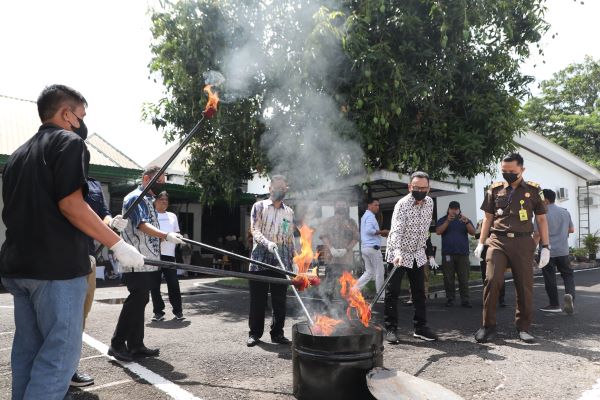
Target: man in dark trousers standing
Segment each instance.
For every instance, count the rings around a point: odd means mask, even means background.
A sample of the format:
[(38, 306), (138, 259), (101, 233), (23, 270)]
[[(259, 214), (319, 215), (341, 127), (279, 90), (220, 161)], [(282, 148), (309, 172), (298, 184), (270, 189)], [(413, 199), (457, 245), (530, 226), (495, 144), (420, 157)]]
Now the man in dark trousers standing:
[(87, 289), (87, 277), (91, 271), (88, 249), (88, 236), (110, 248), (121, 264), (137, 268), (144, 262), (141, 254), (122, 240), (94, 213), (84, 200), (88, 190), (87, 180), (90, 155), (84, 141), (88, 131), (83, 120), (86, 114), (87, 101), (80, 93), (64, 85), (51, 85), (43, 90), (37, 101), (38, 111), (42, 124), (37, 133), (10, 156), (2, 174), (3, 218), (6, 228), (6, 239), (0, 252), (0, 274), (4, 287), (13, 295), (14, 305), (15, 331), (11, 354), (12, 400), (29, 399), (63, 400), (77, 366), (81, 352), (84, 301)]
[(517, 303), (515, 322), (520, 340), (529, 343), (536, 341), (530, 332), (533, 312), (533, 257), (536, 245), (532, 236), (534, 228), (532, 220), (535, 216), (541, 239), (542, 249), (540, 256), (540, 267), (544, 267), (550, 260), (548, 228), (543, 192), (538, 184), (524, 181), (524, 160), (520, 154), (512, 153), (504, 158), (501, 164), (503, 176), (506, 181), (493, 184), (487, 191), (481, 208), (485, 213), (478, 245), (474, 254), (480, 259), (486, 241), (489, 246), (486, 257), (487, 267), (484, 292), (483, 325), (475, 334), (476, 341), (482, 343), (492, 339), (496, 331), (496, 309), (499, 292), (504, 282), (504, 275), (507, 265), (511, 267), (516, 291)]

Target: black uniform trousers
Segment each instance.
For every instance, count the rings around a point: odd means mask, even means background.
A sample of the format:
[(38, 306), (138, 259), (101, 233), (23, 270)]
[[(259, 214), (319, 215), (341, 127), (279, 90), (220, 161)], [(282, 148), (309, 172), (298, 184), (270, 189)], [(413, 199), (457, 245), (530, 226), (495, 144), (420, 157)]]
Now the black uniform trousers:
[[(273, 284), (269, 283), (253, 281), (249, 281), (250, 297), (249, 326), (249, 335), (257, 338), (261, 338), (264, 332), (265, 307), (267, 303), (269, 290), (271, 294), (271, 303), (273, 312), (270, 330), (271, 338), (283, 335), (283, 331), (286, 313), (286, 297), (288, 285)], [(273, 271), (264, 270), (262, 271), (249, 272), (257, 275), (281, 278), (283, 275)]]
[[(164, 276), (167, 285), (169, 301), (172, 307), (174, 314), (182, 313), (182, 301), (179, 282), (176, 269), (165, 268), (161, 268), (160, 273)], [(165, 304), (162, 298), (160, 290), (160, 281), (159, 285), (155, 288), (151, 290), (151, 295), (153, 306), (153, 312), (156, 314), (164, 314)], [(175, 257), (161, 255), (161, 260), (166, 261), (174, 262), (176, 261)]]
[(129, 292), (129, 294), (123, 305), (110, 345), (116, 348), (121, 348), (126, 344), (129, 349), (133, 349), (138, 348), (144, 345), (144, 315), (145, 307), (149, 300), (149, 294), (152, 289), (160, 285), (160, 271), (155, 271), (151, 272), (138, 272), (122, 273), (123, 280)]
[[(396, 330), (398, 325), (398, 315), (397, 306), (400, 293), (402, 278), (406, 274), (409, 280), (414, 310), (415, 311), (413, 319), (414, 327), (417, 328), (426, 326), (426, 306), (425, 283), (425, 272), (423, 266), (417, 267), (416, 261), (413, 261), (413, 268), (408, 268), (402, 267), (398, 268), (387, 286), (385, 296), (385, 311), (384, 316), (385, 326), (387, 330)], [(394, 266), (388, 263), (386, 273), (389, 273)]]

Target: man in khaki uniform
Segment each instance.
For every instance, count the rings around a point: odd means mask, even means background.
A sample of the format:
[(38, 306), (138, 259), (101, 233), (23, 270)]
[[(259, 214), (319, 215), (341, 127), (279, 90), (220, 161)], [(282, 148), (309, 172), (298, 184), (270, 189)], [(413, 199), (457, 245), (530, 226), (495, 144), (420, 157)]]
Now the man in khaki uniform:
[(532, 322), (533, 300), (533, 259), (536, 246), (532, 236), (534, 229), (532, 219), (535, 215), (541, 239), (542, 248), (539, 266), (544, 267), (550, 259), (548, 227), (545, 215), (547, 211), (542, 191), (538, 184), (525, 181), (522, 175), (524, 171), (522, 155), (513, 152), (502, 160), (501, 169), (506, 182), (494, 183), (487, 191), (481, 208), (485, 213), (478, 245), (474, 253), (479, 259), (485, 244), (489, 246), (486, 257), (487, 268), (484, 292), (483, 325), (475, 335), (476, 341), (481, 343), (489, 341), (496, 333), (496, 308), (500, 290), (504, 282), (504, 273), (508, 265), (511, 266), (515, 285), (517, 306), (515, 320), (520, 339), (530, 344), (535, 339), (529, 332)]

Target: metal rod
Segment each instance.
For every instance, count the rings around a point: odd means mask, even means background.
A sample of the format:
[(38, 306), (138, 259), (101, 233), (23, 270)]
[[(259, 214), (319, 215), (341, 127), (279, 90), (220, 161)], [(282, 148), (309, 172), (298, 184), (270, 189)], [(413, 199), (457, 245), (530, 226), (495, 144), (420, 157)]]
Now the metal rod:
[(369, 305), (369, 308), (372, 308), (384, 292), (391, 279), (396, 271), (399, 267), (399, 265), (394, 265), (394, 266), (388, 275), (381, 288)]
[[(301, 307), (307, 318), (309, 323), (309, 328), (314, 325), (314, 323), (308, 312), (307, 308), (306, 308), (304, 303), (295, 287), (292, 284), (291, 288), (301, 306)], [(277, 250), (274, 253), (282, 270), (285, 270), (285, 266), (283, 263)], [(290, 277), (286, 275), (286, 278), (291, 281)]]
[(292, 285), (291, 281), (287, 279), (271, 277), (239, 272), (222, 270), (211, 268), (165, 261), (145, 259), (145, 264), (157, 266), (170, 269), (182, 269), (188, 271), (201, 273), (209, 275), (239, 278), (275, 284)]
[[(203, 112), (202, 117), (182, 141), (179, 146), (171, 155), (161, 168), (152, 178), (140, 194), (134, 201), (131, 205), (123, 214), (123, 218), (127, 218), (135, 208), (143, 199), (147, 193), (148, 193), (152, 186), (164, 173), (168, 167), (179, 154), (192, 138), (195, 133), (197, 133), (202, 122), (205, 118), (205, 114)], [(102, 249), (103, 249), (104, 245), (100, 244), (95, 250), (95, 254), (99, 254)]]
[(275, 266), (251, 259), (229, 251), (199, 242), (185, 238), (181, 239), (187, 243), (228, 256), (237, 260), (249, 262), (256, 265), (272, 271), (294, 277), (298, 275), (293, 272), (285, 270), (283, 272), (280, 267)]

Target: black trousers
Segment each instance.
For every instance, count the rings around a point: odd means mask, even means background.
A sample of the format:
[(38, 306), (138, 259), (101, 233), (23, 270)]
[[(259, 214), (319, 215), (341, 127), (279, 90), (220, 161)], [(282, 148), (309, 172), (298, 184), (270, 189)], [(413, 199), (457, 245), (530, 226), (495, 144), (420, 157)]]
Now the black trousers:
[[(253, 281), (249, 281), (250, 297), (249, 324), (249, 335), (258, 338), (262, 337), (264, 330), (265, 309), (267, 302), (269, 290), (271, 294), (271, 303), (273, 312), (270, 333), (271, 337), (283, 335), (283, 331), (286, 313), (286, 303), (287, 285), (282, 285)], [(270, 271), (259, 271), (255, 272), (250, 272), (253, 274), (281, 278), (283, 275)]]
[[(160, 272), (165, 279), (167, 285), (169, 301), (172, 307), (174, 315), (182, 312), (182, 302), (179, 282), (176, 269), (161, 268)], [(165, 304), (162, 298), (160, 290), (160, 282), (159, 286), (151, 290), (151, 295), (153, 306), (153, 312), (156, 314), (164, 314)], [(175, 257), (161, 255), (161, 260), (166, 261), (175, 262)]]
[[(480, 266), (482, 278), (482, 281), (485, 285), (486, 276), (486, 272), (487, 266), (486, 257), (488, 246), (484, 246), (484, 250), (482, 252), (482, 259), (480, 262)], [(505, 282), (500, 289), (499, 299), (499, 303), (505, 303)]]
[(570, 266), (569, 256), (563, 256), (559, 257), (551, 257), (547, 267), (542, 268), (545, 284), (545, 289), (548, 295), (550, 301), (550, 305), (555, 306), (559, 306), (558, 290), (556, 276), (556, 272), (557, 268), (563, 279), (566, 294), (571, 294), (574, 301), (575, 297), (575, 286), (573, 272)]
[(123, 280), (130, 294), (124, 302), (111, 342), (111, 346), (119, 348), (126, 344), (129, 349), (136, 348), (144, 346), (144, 315), (145, 307), (149, 300), (149, 291), (160, 284), (160, 270), (153, 272), (132, 272), (123, 274)]
[[(398, 323), (398, 300), (400, 293), (402, 278), (406, 274), (409, 280), (414, 310), (413, 324), (415, 328), (427, 326), (426, 315), (425, 276), (423, 266), (417, 268), (416, 261), (413, 261), (413, 268), (408, 268), (402, 267), (398, 268), (387, 286), (385, 294), (385, 311), (384, 316), (385, 326), (387, 330), (393, 330), (397, 329)], [(386, 275), (390, 272), (393, 266), (388, 264), (386, 271)]]

